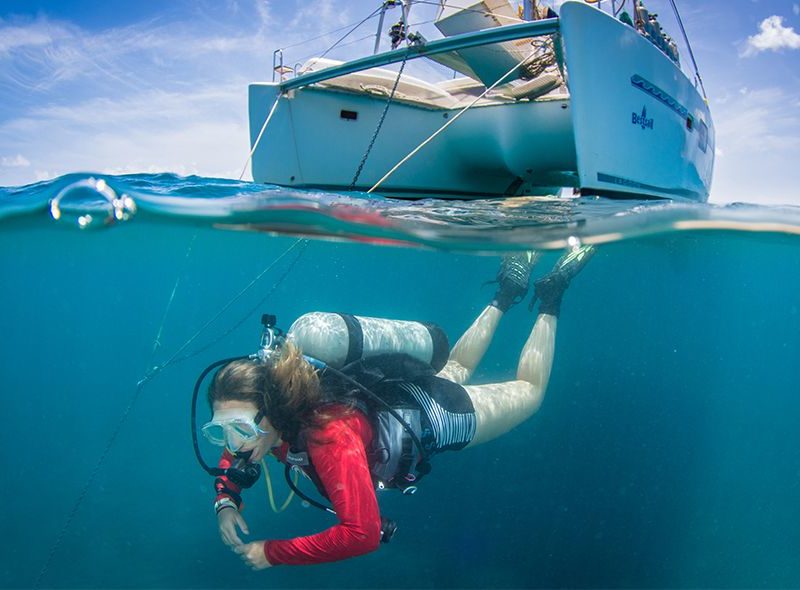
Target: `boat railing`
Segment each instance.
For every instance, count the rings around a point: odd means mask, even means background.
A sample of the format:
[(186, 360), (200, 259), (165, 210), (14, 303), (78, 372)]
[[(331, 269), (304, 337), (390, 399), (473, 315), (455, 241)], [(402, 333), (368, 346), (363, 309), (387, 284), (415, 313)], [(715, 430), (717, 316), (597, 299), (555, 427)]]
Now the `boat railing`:
[[(283, 92), (370, 68), (403, 62), (409, 59), (446, 53), (477, 46), (557, 33), (559, 29), (558, 18), (540, 18), (547, 15), (538, 13), (533, 9), (533, 3), (528, 0), (523, 4), (523, 9), (530, 5), (532, 9), (521, 12), (520, 17), (529, 16), (535, 19), (450, 37), (429, 42), (424, 41), (408, 43), (406, 46), (351, 61), (341, 65), (311, 72), (304, 72), (302, 66), (289, 67), (284, 65), (282, 48), (274, 51), (272, 81), (278, 79)], [(625, 11), (628, 0), (608, 0), (611, 15), (637, 30), (676, 63), (680, 64), (677, 45), (661, 28), (656, 15), (650, 14), (644, 7), (641, 0), (631, 0), (630, 5), (633, 18)], [(387, 7), (400, 5), (403, 9), (402, 25), (406, 31), (410, 6), (414, 0), (384, 0), (381, 7), (359, 23), (355, 28), (380, 13), (381, 25)], [(694, 71), (695, 85), (702, 87), (702, 80), (674, 0), (670, 0), (687, 46)], [(592, 4), (602, 11), (605, 0), (582, 0), (588, 4)], [(379, 48), (379, 33), (376, 37), (375, 49)]]
[(481, 30), (423, 43), (411, 44), (405, 47), (372, 55), (320, 70), (301, 74), (291, 79), (281, 81), (280, 85), (282, 93), (341, 76), (375, 67), (383, 66), (421, 57), (426, 57), (489, 44), (553, 34), (560, 30), (558, 17)]

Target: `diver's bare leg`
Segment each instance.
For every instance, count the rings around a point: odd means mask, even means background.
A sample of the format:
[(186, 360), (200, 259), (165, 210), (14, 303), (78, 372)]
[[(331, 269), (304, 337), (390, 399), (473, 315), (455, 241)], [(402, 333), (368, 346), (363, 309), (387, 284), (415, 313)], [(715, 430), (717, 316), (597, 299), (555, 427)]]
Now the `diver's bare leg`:
[(531, 333), (523, 348), (519, 361), (516, 380), (486, 385), (465, 385), (464, 387), (472, 401), (476, 417), (476, 434), (468, 446), (478, 445), (498, 437), (522, 423), (535, 413), (542, 403), (550, 376), (554, 357), (557, 316), (541, 313), (537, 318)]
[(498, 289), (490, 305), (486, 307), (452, 349), (447, 364), (438, 375), (459, 384), (465, 383), (471, 376), (483, 357), (493, 337), (500, 319), (509, 308), (523, 300), (527, 294), (531, 270), (541, 255), (533, 250), (504, 256), (497, 274)]
[(557, 322), (563, 295), (572, 279), (595, 253), (594, 246), (580, 246), (572, 249), (559, 259), (552, 271), (535, 282), (535, 297), (539, 302), (539, 314), (529, 337), (524, 346), (519, 359), (516, 380), (507, 382), (477, 386), (464, 386), (472, 401), (476, 417), (476, 435), (468, 446), (474, 446), (491, 440), (507, 432), (527, 419), (536, 412), (542, 403), (549, 380), (553, 363)]
[(462, 384), (468, 380), (483, 357), (493, 337), (499, 322), (503, 315), (503, 311), (492, 305), (488, 305), (456, 343), (451, 352), (447, 364), (437, 376)]

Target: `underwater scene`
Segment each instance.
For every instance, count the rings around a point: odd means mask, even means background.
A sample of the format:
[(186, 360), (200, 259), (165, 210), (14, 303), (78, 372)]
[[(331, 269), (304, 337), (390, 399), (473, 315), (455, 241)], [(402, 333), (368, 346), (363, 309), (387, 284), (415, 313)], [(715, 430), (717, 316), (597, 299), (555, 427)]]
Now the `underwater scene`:
[[(504, 201), (408, 201), (283, 189), (268, 185), (165, 174), (114, 176), (75, 174), (27, 186), (0, 188), (0, 318), (5, 500), (0, 512), (5, 548), (0, 563), (0, 588), (309, 588), (800, 587), (800, 428), (800, 237), (800, 208), (608, 200), (589, 196), (512, 198)], [(282, 329), (312, 310), (435, 323), (447, 334), (451, 347), (493, 298), (502, 255), (534, 249), (543, 253), (533, 270), (534, 280), (548, 272), (565, 251), (594, 244), (594, 256), (568, 286), (558, 318), (554, 360), (545, 398), (536, 414), (503, 436), (472, 448), (438, 454), (415, 495), (379, 489), (380, 512), (398, 523), (392, 541), (361, 557), (310, 567), (281, 566), (253, 572), (220, 539), (214, 508), (214, 480), (198, 464), (192, 442), (192, 392), (200, 373), (216, 360), (252, 354), (259, 348), (262, 314), (273, 314)], [(250, 541), (293, 538), (323, 531), (337, 520), (296, 497), (281, 514), (270, 509), (268, 484), (279, 507), (290, 493), (280, 464), (270, 458), (268, 474), (242, 493)], [(520, 354), (536, 318), (530, 293), (505, 313), (471, 384), (514, 380)], [(203, 388), (197, 405), (196, 428), (212, 419)], [(221, 450), (200, 437), (200, 452), (213, 465)], [(312, 483), (301, 479), (300, 489), (318, 499)]]

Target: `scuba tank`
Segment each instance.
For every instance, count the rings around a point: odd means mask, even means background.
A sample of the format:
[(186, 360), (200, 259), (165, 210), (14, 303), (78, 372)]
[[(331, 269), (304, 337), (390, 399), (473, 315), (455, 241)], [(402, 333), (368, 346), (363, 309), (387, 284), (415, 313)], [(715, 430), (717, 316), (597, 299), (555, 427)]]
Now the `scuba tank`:
[(389, 353), (402, 353), (428, 364), (438, 372), (445, 366), (449, 355), (449, 346), (447, 338), (442, 329), (435, 325), (418, 322), (364, 317), (347, 314), (316, 312), (311, 312), (300, 317), (292, 324), (287, 333), (287, 339), (291, 340), (307, 355), (338, 369), (357, 361)]

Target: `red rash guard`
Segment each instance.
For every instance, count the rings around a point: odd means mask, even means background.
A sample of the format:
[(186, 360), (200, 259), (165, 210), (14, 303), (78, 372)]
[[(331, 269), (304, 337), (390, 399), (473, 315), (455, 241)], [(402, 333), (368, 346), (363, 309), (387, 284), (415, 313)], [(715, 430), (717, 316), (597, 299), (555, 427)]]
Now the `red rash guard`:
[[(339, 523), (318, 534), (286, 540), (274, 540), (265, 542), (265, 555), (270, 564), (307, 565), (340, 560), (364, 554), (377, 549), (379, 544), (381, 523), (378, 505), (368, 465), (366, 450), (372, 439), (372, 429), (366, 417), (359, 411), (332, 420), (318, 431), (307, 437), (307, 448), (311, 461), (336, 513)], [(273, 453), (280, 461), (284, 461), (289, 446), (285, 443), (278, 449), (274, 449)], [(220, 467), (229, 467), (232, 457), (226, 450), (220, 462)], [(238, 495), (239, 490), (226, 480), (225, 485)], [(227, 495), (217, 484), (218, 498)]]

